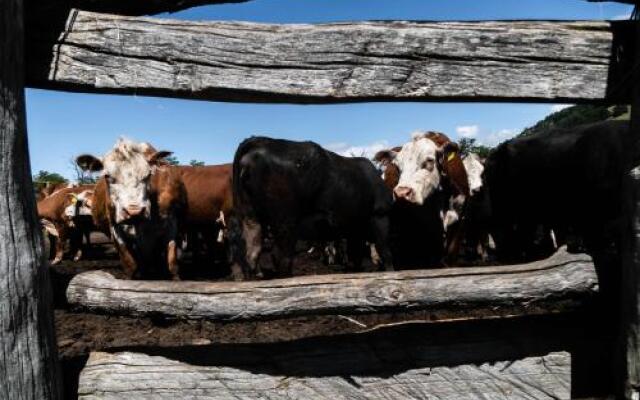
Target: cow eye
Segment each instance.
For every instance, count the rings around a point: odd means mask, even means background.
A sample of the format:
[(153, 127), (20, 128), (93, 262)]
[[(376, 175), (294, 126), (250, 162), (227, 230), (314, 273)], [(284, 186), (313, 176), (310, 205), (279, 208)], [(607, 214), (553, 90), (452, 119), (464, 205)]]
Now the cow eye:
[(429, 171), (433, 171), (435, 163), (435, 160), (432, 158), (427, 158), (429, 159), (425, 160), (422, 166), (422, 168), (427, 170)]

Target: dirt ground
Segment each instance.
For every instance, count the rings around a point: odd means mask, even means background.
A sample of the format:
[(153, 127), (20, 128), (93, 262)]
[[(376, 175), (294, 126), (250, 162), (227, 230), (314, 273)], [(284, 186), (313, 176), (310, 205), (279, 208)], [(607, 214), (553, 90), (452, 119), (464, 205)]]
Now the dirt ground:
[[(142, 346), (152, 348), (188, 345), (207, 345), (219, 343), (263, 343), (292, 340), (305, 337), (334, 335), (361, 331), (381, 324), (427, 318), (418, 312), (410, 314), (381, 314), (352, 317), (336, 316), (303, 317), (269, 321), (221, 323), (205, 321), (171, 321), (152, 318), (135, 318), (85, 313), (70, 309), (66, 301), (65, 293), (69, 282), (76, 274), (92, 270), (105, 270), (124, 278), (114, 248), (103, 239), (85, 255), (85, 260), (74, 262), (68, 258), (58, 265), (51, 267), (54, 298), (55, 318), (58, 352), (62, 365), (65, 384), (65, 399), (77, 398), (78, 377), (91, 351), (123, 349)], [(294, 275), (338, 273), (345, 269), (341, 266), (326, 266), (318, 256), (301, 251), (294, 264)], [(229, 280), (228, 271), (218, 265), (198, 276), (209, 280)], [(184, 275), (190, 277), (195, 276), (195, 272), (184, 265)]]

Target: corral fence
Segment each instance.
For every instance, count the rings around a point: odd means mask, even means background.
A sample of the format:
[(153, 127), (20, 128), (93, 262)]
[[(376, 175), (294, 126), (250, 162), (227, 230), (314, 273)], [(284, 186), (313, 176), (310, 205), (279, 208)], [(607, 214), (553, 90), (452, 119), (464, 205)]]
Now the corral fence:
[[(187, 22), (143, 17), (147, 15), (224, 1), (190, 0), (48, 0), (42, 1), (2, 0), (0, 7), (0, 327), (0, 397), (8, 399), (52, 399), (63, 398), (55, 348), (47, 269), (35, 214), (28, 155), (24, 103), (24, 86), (70, 91), (164, 96), (221, 101), (319, 103), (366, 101), (497, 101), (632, 104), (632, 129), (640, 129), (640, 28), (637, 21), (373, 22), (280, 25), (239, 22)], [(623, 265), (600, 265), (606, 262), (561, 251), (545, 261), (517, 266), (307, 277), (261, 282), (227, 283), (122, 281), (100, 272), (82, 274), (73, 279), (66, 294), (71, 305), (97, 312), (182, 319), (257, 320), (306, 315), (424, 311), (424, 320), (374, 328), (361, 333), (268, 344), (230, 344), (166, 349), (92, 353), (79, 381), (80, 399), (207, 398), (422, 398), (470, 399), (493, 398), (640, 398), (640, 212), (640, 173), (633, 172), (628, 179), (629, 225)], [(621, 276), (600, 287), (595, 272), (618, 271)]]

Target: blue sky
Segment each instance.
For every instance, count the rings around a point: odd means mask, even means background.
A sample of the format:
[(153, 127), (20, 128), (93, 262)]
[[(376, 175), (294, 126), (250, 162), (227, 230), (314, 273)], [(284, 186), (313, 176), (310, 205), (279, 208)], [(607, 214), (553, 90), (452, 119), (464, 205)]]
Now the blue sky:
[[(192, 159), (202, 160), (210, 164), (229, 162), (239, 142), (249, 136), (259, 134), (284, 138), (315, 141), (335, 151), (358, 154), (405, 142), (411, 132), (421, 129), (438, 130), (457, 138), (466, 135), (491, 145), (506, 139), (562, 106), (546, 104), (409, 103), (365, 103), (341, 105), (295, 105), (241, 104), (178, 100), (148, 97), (76, 94), (36, 90), (27, 90), (27, 113), (32, 170), (36, 172), (43, 169), (74, 177), (70, 161), (77, 154), (87, 152), (100, 155), (108, 150), (119, 136), (124, 135), (136, 140), (151, 142), (158, 148), (174, 151), (179, 160), (185, 163)], [(629, 16), (632, 7), (615, 3), (591, 3), (581, 0), (459, 0), (437, 1), (415, 0), (257, 0), (244, 3), (200, 7), (160, 17), (165, 18), (199, 20), (240, 20), (281, 23), (316, 23), (355, 20), (482, 20), (505, 19), (620, 19)]]

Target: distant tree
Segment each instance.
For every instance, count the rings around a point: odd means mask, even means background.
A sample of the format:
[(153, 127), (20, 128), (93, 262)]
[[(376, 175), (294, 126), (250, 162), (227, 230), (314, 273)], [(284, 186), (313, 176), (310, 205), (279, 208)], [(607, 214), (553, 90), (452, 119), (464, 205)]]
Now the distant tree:
[(191, 161), (190, 159), (189, 165), (194, 166), (204, 166), (205, 164), (205, 162), (203, 161), (201, 161), (193, 159)]
[(49, 184), (53, 184), (66, 183), (69, 181), (61, 175), (57, 173), (43, 170), (40, 170), (37, 174), (33, 176), (33, 182), (35, 190), (38, 191), (42, 189)]
[(168, 165), (179, 165), (180, 163), (176, 156), (168, 156), (163, 159), (170, 164)]
[(479, 144), (476, 144), (476, 138), (461, 138), (458, 142), (459, 148), (460, 146), (460, 151), (463, 156), (467, 155), (470, 153), (477, 153), (480, 157), (485, 158), (488, 156), (491, 150), (491, 147)]
[(65, 183), (69, 181), (61, 175), (57, 173), (44, 170), (40, 170), (33, 178), (34, 182), (49, 183), (55, 184), (60, 183)]
[(72, 158), (69, 162), (70, 165), (73, 170), (75, 175), (75, 179), (78, 184), (92, 184), (96, 183), (97, 179), (96, 174), (90, 171), (85, 171), (77, 165), (76, 161)]

